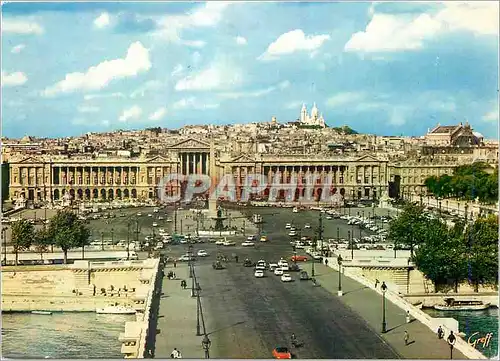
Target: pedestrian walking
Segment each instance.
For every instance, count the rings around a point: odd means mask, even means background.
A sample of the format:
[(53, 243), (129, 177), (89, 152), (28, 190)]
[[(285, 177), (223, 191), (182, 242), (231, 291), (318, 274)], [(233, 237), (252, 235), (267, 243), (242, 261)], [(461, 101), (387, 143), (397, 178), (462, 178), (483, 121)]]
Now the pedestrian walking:
[(408, 345), (409, 341), (409, 335), (407, 331), (405, 329), (404, 334), (404, 341), (406, 346)]
[(409, 309), (406, 314), (406, 323), (410, 323), (411, 321), (411, 317)]
[(170, 355), (171, 358), (178, 358), (179, 352), (176, 348), (174, 348)]
[(456, 341), (456, 337), (454, 336), (453, 331), (450, 331), (450, 333), (448, 337), (447, 341), (450, 347), (450, 359), (453, 359), (453, 351), (454, 345)]
[(442, 339), (444, 336), (444, 332), (441, 325), (438, 328), (437, 333), (438, 339)]
[(328, 259), (325, 259), (325, 262), (324, 262), (327, 267), (328, 265)]
[(381, 282), (377, 279), (375, 281), (375, 288), (377, 288), (379, 283)]
[(176, 260), (174, 260), (173, 263), (174, 268), (176, 268), (176, 264), (177, 264)]

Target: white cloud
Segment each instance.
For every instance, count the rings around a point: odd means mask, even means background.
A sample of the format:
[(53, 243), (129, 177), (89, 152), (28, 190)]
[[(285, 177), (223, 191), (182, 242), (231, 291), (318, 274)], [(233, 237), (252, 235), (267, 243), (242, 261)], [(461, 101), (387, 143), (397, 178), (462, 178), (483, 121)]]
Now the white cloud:
[(130, 98), (144, 97), (147, 92), (153, 90), (157, 90), (161, 88), (162, 84), (160, 81), (156, 80), (150, 80), (145, 83), (137, 89), (130, 94)]
[(191, 62), (194, 64), (192, 65), (198, 65), (201, 61), (202, 57), (200, 53), (197, 51), (196, 51), (192, 54), (191, 58)]
[(241, 36), (237, 36), (235, 39), (236, 43), (239, 45), (246, 45), (247, 43), (247, 39)]
[(242, 82), (242, 75), (240, 70), (225, 61), (216, 61), (205, 69), (193, 75), (190, 75), (178, 81), (175, 87), (175, 91), (191, 91), (225, 89), (238, 85)]
[(395, 106), (392, 110), (389, 116), (389, 123), (392, 125), (397, 126), (401, 126), (405, 124), (406, 123), (406, 119), (407, 111), (406, 107), (401, 106), (401, 107)]
[(197, 48), (201, 48), (205, 46), (206, 44), (206, 42), (201, 40), (180, 40), (181, 44), (188, 46)]
[(329, 107), (333, 108), (344, 105), (350, 103), (362, 100), (364, 98), (364, 94), (363, 93), (355, 92), (340, 92), (342, 93), (338, 93), (327, 99), (326, 103)]
[(215, 103), (210, 104), (202, 103), (198, 102), (196, 98), (194, 97), (188, 97), (190, 98), (185, 98), (180, 100), (176, 102), (172, 105), (172, 108), (177, 109), (195, 109), (200, 110), (215, 109), (219, 108), (219, 104)]
[(110, 17), (108, 13), (104, 12), (102, 13), (101, 13), (99, 17), (97, 17), (94, 21), (94, 25), (98, 28), (103, 28), (107, 27), (110, 23)]
[(1, 31), (6, 33), (29, 34), (34, 34), (38, 35), (43, 34), (44, 30), (39, 24), (31, 20), (27, 19), (17, 19), (15, 18), (11, 19), (3, 17), (2, 18)]
[(441, 33), (462, 30), (470, 31), (478, 35), (498, 35), (499, 23), (497, 2), (471, 2), (467, 3), (453, 2), (445, 2), (442, 9), (434, 14), (421, 14), (417, 16), (406, 14), (392, 14), (374, 13), (372, 18), (366, 27), (365, 31), (361, 31), (354, 34), (345, 45), (344, 51), (372, 52), (387, 52), (403, 50), (417, 50), (423, 47), (425, 41)]
[(19, 44), (15, 46), (11, 49), (11, 53), (17, 54), (21, 52), (25, 47), (25, 44)]
[(84, 100), (89, 101), (89, 100), (105, 98), (125, 98), (125, 96), (123, 93), (119, 92), (114, 92), (116, 93), (112, 93), (94, 94), (88, 94), (84, 96)]
[(277, 58), (282, 55), (289, 54), (299, 51), (313, 51), (321, 47), (325, 41), (329, 40), (330, 36), (326, 34), (324, 35), (312, 35), (306, 36), (301, 29), (297, 29), (280, 35), (277, 40), (276, 40), (269, 45), (265, 53), (258, 58), (260, 60), (272, 60)]
[(160, 28), (155, 34), (155, 35), (170, 41), (183, 42), (180, 37), (180, 32), (184, 29), (198, 27), (212, 27), (216, 25), (221, 21), (224, 10), (233, 3), (230, 2), (208, 2), (195, 8), (191, 13), (180, 15), (170, 15), (162, 17), (156, 22)]
[(180, 64), (177, 64), (171, 73), (171, 76), (174, 77), (182, 74), (184, 70), (184, 66)]
[(140, 42), (134, 42), (128, 49), (125, 58), (107, 60), (99, 64), (88, 69), (85, 73), (77, 72), (66, 74), (65, 79), (45, 89), (42, 95), (51, 96), (60, 93), (72, 92), (80, 89), (93, 90), (104, 88), (114, 79), (136, 76), (139, 73), (148, 71), (151, 67), (149, 55), (149, 50), (144, 47)]
[(482, 120), (486, 122), (490, 122), (497, 123), (499, 120), (499, 107), (498, 102), (493, 109), (489, 112), (485, 114), (482, 118)]
[(274, 86), (270, 86), (264, 89), (254, 91), (244, 92), (228, 92), (219, 94), (222, 98), (233, 99), (245, 98), (252, 97), (260, 97), (268, 94), (273, 92), (277, 90), (283, 90), (289, 87), (292, 84), (287, 80)]
[(134, 120), (138, 118), (143, 114), (142, 110), (139, 106), (135, 105), (131, 107), (123, 110), (122, 114), (120, 115), (119, 120), (121, 122), (126, 122), (129, 120)]
[(285, 105), (285, 109), (297, 109), (297, 111), (300, 111), (301, 107), (304, 102), (298, 101), (293, 101), (295, 102), (290, 102)]
[(165, 107), (161, 107), (154, 112), (149, 115), (149, 120), (157, 121), (162, 119), (166, 114), (167, 113), (167, 109)]
[(99, 111), (101, 109), (98, 107), (94, 106), (90, 106), (82, 105), (84, 106), (80, 106), (77, 108), (78, 112), (83, 113), (94, 113)]
[(9, 87), (18, 86), (22, 85), (26, 83), (28, 79), (24, 73), (22, 72), (14, 72), (9, 74), (6, 72), (2, 70), (1, 73), (1, 83), (2, 87)]

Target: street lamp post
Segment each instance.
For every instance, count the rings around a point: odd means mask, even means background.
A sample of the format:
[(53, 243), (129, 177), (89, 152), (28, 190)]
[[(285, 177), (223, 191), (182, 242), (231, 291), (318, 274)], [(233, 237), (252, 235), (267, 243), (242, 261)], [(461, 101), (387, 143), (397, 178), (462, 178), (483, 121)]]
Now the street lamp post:
[(201, 336), (200, 319), (201, 302), (200, 301), (200, 292), (201, 288), (199, 285), (199, 283), (196, 283), (196, 288), (197, 306), (197, 319), (196, 334), (197, 336)]
[(2, 230), (3, 250), (4, 249), (3, 265), (7, 265), (7, 252), (6, 235), (7, 227), (3, 227)]
[(205, 358), (208, 359), (210, 358), (209, 351), (211, 344), (211, 343), (210, 339), (209, 339), (207, 334), (205, 334), (203, 339), (202, 342), (202, 346), (205, 352)]
[[(315, 275), (315, 259), (313, 255), (312, 260), (312, 267), (311, 274), (313, 278)], [(316, 236), (313, 241), (313, 246), (316, 253), (317, 241)]]
[(114, 230), (115, 229), (111, 228), (111, 237), (112, 245), (114, 245)]
[(127, 224), (127, 260), (129, 260), (129, 256), (130, 242), (130, 221), (128, 221)]
[(339, 269), (338, 272), (339, 276), (338, 281), (338, 295), (339, 297), (343, 295), (341, 279), (342, 265), (342, 258), (340, 254), (339, 255), (337, 259)]
[(384, 280), (381, 286), (383, 297), (383, 301), (382, 320), (382, 333), (386, 333), (387, 332), (386, 325), (386, 304), (385, 293), (387, 289), (387, 287)]
[(353, 245), (354, 247), (353, 242), (351, 236), (351, 231), (348, 231), (348, 238), (351, 250), (351, 258), (353, 261), (354, 255), (354, 250)]
[(104, 239), (103, 236), (104, 238), (104, 233), (105, 232), (101, 231), (101, 250), (104, 251)]

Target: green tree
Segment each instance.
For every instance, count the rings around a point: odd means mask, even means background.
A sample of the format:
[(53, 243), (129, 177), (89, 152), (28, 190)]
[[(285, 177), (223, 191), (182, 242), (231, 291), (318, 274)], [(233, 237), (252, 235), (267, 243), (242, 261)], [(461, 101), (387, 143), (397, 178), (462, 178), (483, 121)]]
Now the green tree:
[(411, 257), (413, 257), (415, 246), (421, 244), (425, 241), (424, 232), (427, 223), (427, 219), (424, 213), (424, 209), (421, 205), (408, 204), (403, 209), (403, 210), (399, 216), (391, 221), (388, 238), (394, 242), (395, 248), (402, 245), (410, 247)]
[(467, 261), (468, 277), (469, 281), (474, 287), (474, 291), (477, 292), (480, 284), (485, 284), (498, 283), (498, 218), (493, 215), (486, 217), (478, 218), (469, 228), (466, 233), (468, 258)]
[(85, 246), (88, 246), (90, 243), (90, 239), (91, 233), (89, 229), (82, 220), (78, 220), (78, 224), (76, 226), (78, 230), (77, 246), (82, 248), (82, 259), (84, 259), (85, 251)]
[(35, 231), (34, 227), (32, 223), (25, 219), (20, 219), (12, 224), (12, 243), (15, 255), (15, 265), (18, 266), (18, 255), (20, 251), (27, 249), (31, 246), (35, 236)]
[(429, 219), (424, 230), (425, 242), (417, 249), (415, 257), (415, 262), (419, 270), (423, 272), (434, 284), (437, 290), (446, 285), (452, 284), (455, 292), (458, 292), (458, 285), (466, 278), (466, 261), (464, 235), (464, 228), (463, 224), (457, 223), (452, 229), (448, 229), (447, 225), (439, 219)]
[(50, 234), (48, 230), (46, 228), (42, 228), (37, 231), (36, 232), (34, 238), (34, 243), (37, 253), (39, 253), (41, 258), (42, 261), (43, 259), (43, 253), (47, 252), (49, 247), (52, 243), (52, 239)]
[(89, 235), (88, 231), (84, 231), (85, 227), (73, 212), (67, 210), (58, 211), (52, 219), (49, 226), (49, 231), (50, 235), (53, 240), (55, 245), (61, 248), (64, 254), (64, 263), (67, 264), (67, 253), (72, 248), (79, 247), (83, 244), (87, 244)]

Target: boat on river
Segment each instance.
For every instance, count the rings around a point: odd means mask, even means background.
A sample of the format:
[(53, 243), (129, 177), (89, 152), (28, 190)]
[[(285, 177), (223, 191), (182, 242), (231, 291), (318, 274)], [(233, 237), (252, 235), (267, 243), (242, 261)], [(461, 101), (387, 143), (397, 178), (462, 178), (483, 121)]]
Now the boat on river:
[(52, 312), (48, 311), (31, 311), (32, 314), (45, 315), (52, 315)]
[(112, 305), (102, 308), (97, 308), (96, 311), (97, 314), (135, 314), (136, 310), (133, 308), (125, 306), (114, 304), (116, 305)]
[(484, 303), (483, 301), (469, 300), (456, 300), (453, 298), (444, 298), (445, 304), (443, 305), (435, 305), (433, 309), (444, 311), (465, 311), (484, 310), (490, 308), (490, 303)]

